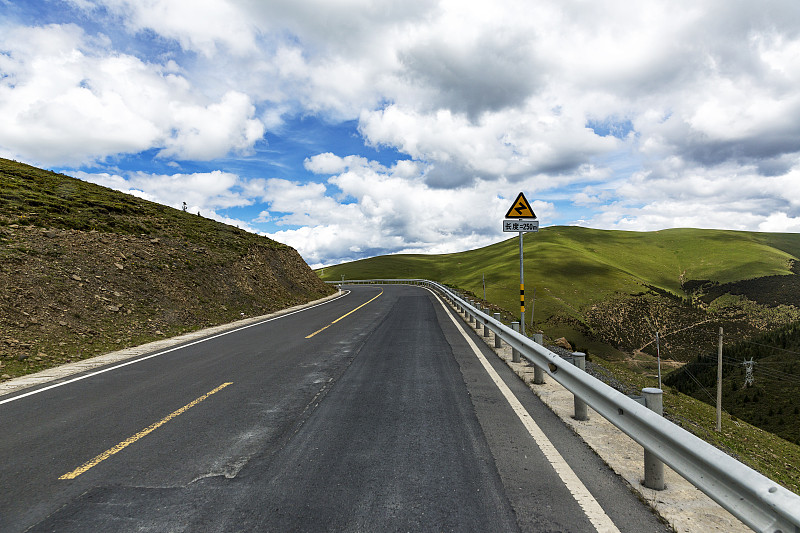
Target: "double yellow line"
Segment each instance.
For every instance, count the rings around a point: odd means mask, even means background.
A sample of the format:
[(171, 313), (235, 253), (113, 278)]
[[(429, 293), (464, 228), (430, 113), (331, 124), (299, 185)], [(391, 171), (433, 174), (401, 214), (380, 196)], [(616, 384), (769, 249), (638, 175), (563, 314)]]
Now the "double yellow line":
[(357, 311), (373, 301), (379, 297), (383, 294), (383, 290), (381, 288), (381, 292), (376, 296), (363, 304), (340, 317), (335, 320), (328, 325), (324, 327), (305, 337), (307, 339), (311, 338), (321, 332), (353, 313)]

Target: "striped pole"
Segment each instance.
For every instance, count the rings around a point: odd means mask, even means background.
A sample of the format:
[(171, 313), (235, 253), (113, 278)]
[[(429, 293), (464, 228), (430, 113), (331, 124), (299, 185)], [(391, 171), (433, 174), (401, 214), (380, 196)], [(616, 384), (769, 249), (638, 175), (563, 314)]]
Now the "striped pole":
[(524, 232), (520, 231), (519, 234), (519, 244), (520, 266), (520, 298), (521, 312), (520, 331), (523, 336), (525, 335), (525, 316), (524, 293), (524, 272), (523, 249), (523, 238)]

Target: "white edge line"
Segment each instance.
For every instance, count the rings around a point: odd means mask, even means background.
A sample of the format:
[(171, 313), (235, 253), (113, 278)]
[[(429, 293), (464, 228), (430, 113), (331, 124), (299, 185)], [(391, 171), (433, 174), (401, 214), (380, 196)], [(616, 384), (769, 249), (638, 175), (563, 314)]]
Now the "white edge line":
[(437, 294), (426, 288), (435, 296), (458, 330), (470, 346), (487, 372), (538, 446), (546, 457), (595, 528), (600, 533), (619, 533), (618, 529), (605, 512), (537, 424), (483, 355), (473, 340), (469, 337)]
[(195, 341), (132, 360), (94, 372), (88, 373), (72, 379), (54, 384), (9, 398), (0, 401), (0, 405), (12, 402), (30, 396), (49, 390), (130, 365), (185, 348), (253, 327), (257, 326), (315, 308), (330, 303), (350, 294), (349, 290), (340, 295), (327, 301), (284, 314), (220, 333), (212, 336), (203, 338)]

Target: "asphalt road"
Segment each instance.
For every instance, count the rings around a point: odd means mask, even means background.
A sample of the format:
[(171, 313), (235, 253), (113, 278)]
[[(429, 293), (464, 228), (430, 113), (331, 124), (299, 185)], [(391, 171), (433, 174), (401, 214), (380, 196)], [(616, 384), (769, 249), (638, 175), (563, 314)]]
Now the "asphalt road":
[[(551, 447), (538, 444), (471, 347), (463, 332), (432, 292), (413, 286), (364, 286), (325, 304), (14, 400), (15, 395), (0, 396), (0, 531), (592, 531), (610, 523), (621, 531), (667, 531), (627, 487), (480, 342), (476, 343), (497, 377), (532, 418), (590, 495), (582, 495), (563, 483), (563, 467), (553, 466)], [(596, 507), (605, 518), (590, 517)]]

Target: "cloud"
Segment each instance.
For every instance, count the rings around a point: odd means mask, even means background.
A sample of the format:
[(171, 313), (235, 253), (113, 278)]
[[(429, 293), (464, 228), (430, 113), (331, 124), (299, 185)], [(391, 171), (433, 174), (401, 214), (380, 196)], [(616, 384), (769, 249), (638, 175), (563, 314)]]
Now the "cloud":
[(586, 127), (584, 117), (545, 103), (529, 104), (524, 108), (484, 114), (477, 123), (472, 123), (466, 115), (454, 114), (448, 110), (440, 110), (433, 114), (421, 113), (392, 104), (383, 110), (363, 113), (360, 119), (360, 131), (367, 141), (377, 146), (392, 146), (415, 159), (432, 163), (435, 168), (429, 177), (430, 185), (440, 187), (451, 187), (474, 183), (476, 179), (493, 180), (502, 178), (518, 180), (540, 174), (563, 174), (574, 172), (594, 156), (602, 155), (620, 146), (618, 139), (608, 136), (602, 138)]
[(117, 174), (76, 172), (74, 176), (86, 181), (98, 184), (176, 208), (181, 208), (184, 202), (190, 207), (193, 213), (197, 208), (203, 212), (250, 205), (253, 201), (243, 194), (241, 179), (235, 174), (219, 171), (204, 173), (161, 175), (138, 172), (131, 172), (124, 175)]
[(158, 153), (159, 157), (175, 158), (185, 160), (208, 160), (221, 157), (232, 151), (242, 154), (250, 153), (254, 144), (262, 137), (265, 131), (264, 125), (257, 119), (252, 118), (255, 110), (248, 96), (237, 92), (228, 92), (222, 96), (221, 101), (204, 107), (193, 105), (187, 106), (175, 103), (172, 107), (174, 121), (172, 134), (164, 141), (165, 147)]
[(241, 4), (236, 2), (220, 1), (197, 2), (190, 0), (153, 0), (146, 2), (126, 0), (67, 0), (80, 9), (96, 15), (102, 12), (110, 14), (133, 33), (151, 31), (163, 37), (176, 40), (184, 49), (196, 51), (207, 56), (213, 56), (222, 52), (230, 52), (236, 54), (244, 54), (256, 50), (257, 29)]
[(422, 41), (405, 50), (401, 50), (399, 55), (404, 73), (411, 83), (426, 93), (426, 104), (433, 109), (449, 108), (453, 111), (465, 113), (474, 121), (484, 113), (518, 106), (534, 93), (541, 82), (534, 73), (542, 72), (531, 46), (530, 39), (522, 33), (518, 34), (491, 31), (467, 42), (442, 42), (442, 40)]
[(246, 221), (221, 214), (217, 211), (234, 207), (249, 206), (253, 201), (242, 193), (245, 185), (237, 175), (220, 171), (205, 173), (162, 175), (139, 172), (132, 172), (125, 175), (106, 173), (96, 173), (76, 172), (75, 177), (93, 183), (107, 187), (150, 201), (178, 209), (186, 208), (187, 212), (224, 223), (257, 234), (259, 229)]
[[(424, 172), (413, 162), (401, 161), (390, 169), (361, 157), (338, 158), (332, 154), (322, 154), (307, 161), (307, 166), (316, 164), (319, 170), (326, 165), (328, 170), (337, 172), (324, 183), (302, 183), (275, 179), (251, 184), (260, 187), (258, 193), (271, 208), (260, 214), (261, 219), (284, 225), (300, 226), (266, 234), (270, 237), (293, 246), (312, 264), (330, 264), (377, 254), (394, 253), (448, 253), (490, 244), (502, 238), (501, 221), (517, 191), (505, 182), (506, 191), (516, 191), (505, 198), (483, 182), (472, 187), (450, 190), (432, 188), (425, 183)], [(550, 202), (533, 202), (539, 216), (551, 216), (556, 209)]]
[(263, 135), (264, 125), (254, 117), (255, 109), (247, 95), (233, 91), (224, 94), (215, 102), (197, 94), (171, 61), (159, 64), (145, 62), (133, 56), (106, 51), (108, 44), (102, 37), (89, 37), (77, 26), (70, 24), (39, 27), (7, 27), (0, 38), (0, 72), (0, 113), (4, 118), (0, 133), (0, 146), (3, 153), (38, 163), (54, 165), (83, 164), (126, 153), (136, 153), (157, 147), (161, 156), (185, 159), (208, 160), (234, 152), (247, 153)]
[[(743, 167), (731, 162), (713, 167), (700, 166), (693, 162), (675, 157), (668, 161), (656, 172), (640, 172), (614, 189), (599, 192), (605, 196), (603, 204), (594, 203), (599, 213), (585, 221), (585, 225), (609, 229), (655, 230), (673, 227), (686, 227), (732, 229), (747, 231), (795, 232), (800, 211), (800, 153), (793, 158), (792, 169), (782, 175), (762, 176), (757, 166)], [(579, 195), (575, 204), (586, 205), (584, 196)]]
[(307, 158), (304, 162), (304, 167), (308, 170), (316, 174), (334, 174), (342, 172), (351, 167), (362, 167), (370, 165), (366, 158), (351, 155), (343, 158), (330, 152), (327, 152)]
[[(153, 0), (71, 0), (72, 9), (63, 24), (24, 27), (0, 22), (0, 154), (50, 165), (94, 165), (123, 187), (174, 205), (198, 189), (192, 204), (209, 211), (251, 203), (254, 222), (287, 239), (318, 263), (402, 250), (454, 250), (501, 238), (498, 221), (519, 189), (545, 204), (535, 210), (545, 221), (580, 222), (606, 228), (657, 229), (679, 225), (775, 230), (797, 228), (800, 173), (800, 14), (796, 0), (767, 0), (758, 3), (717, 0), (663, 0), (584, 2), (508, 0), (493, 3), (449, 0), (297, 0), (292, 2)], [(195, 174), (125, 173), (110, 166), (120, 154), (157, 154), (158, 164), (209, 169)], [(289, 130), (301, 117), (313, 117), (320, 130), (355, 121), (365, 148), (360, 152), (335, 139)], [(218, 190), (211, 184), (214, 168), (254, 169), (253, 161), (268, 162), (249, 175), (217, 174)], [(282, 180), (261, 170), (279, 164), (268, 158), (277, 152)], [(303, 147), (289, 157), (280, 151), (288, 144)], [(270, 152), (263, 150), (269, 128)]]

